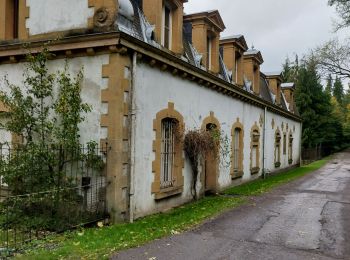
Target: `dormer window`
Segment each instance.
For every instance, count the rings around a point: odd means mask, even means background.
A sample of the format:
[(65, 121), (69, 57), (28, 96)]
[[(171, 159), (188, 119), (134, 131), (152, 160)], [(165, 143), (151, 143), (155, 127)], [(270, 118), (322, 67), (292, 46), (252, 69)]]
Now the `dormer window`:
[(211, 66), (212, 60), (211, 62), (212, 52), (212, 41), (210, 37), (207, 37), (207, 43), (206, 60), (206, 68), (209, 70), (211, 70)]
[(19, 0), (5, 0), (4, 5), (4, 9), (0, 11), (0, 16), (3, 14), (4, 18), (0, 23), (0, 39), (2, 40), (6, 40), (17, 39), (19, 36)]
[(142, 8), (148, 22), (154, 26), (154, 40), (162, 46), (177, 54), (183, 54), (183, 3), (188, 1), (186, 0), (154, 0), (150, 1), (140, 0), (136, 0), (140, 5), (142, 2)]
[(227, 68), (232, 74), (232, 82), (239, 86), (243, 86), (244, 82), (243, 81), (243, 54), (248, 48), (244, 36), (240, 35), (236, 35), (232, 36), (224, 37), (220, 39), (220, 45), (223, 50), (224, 56), (223, 54), (223, 59), (225, 64)]
[(203, 64), (206, 70), (210, 71), (212, 73), (216, 74), (220, 72), (220, 65), (219, 44), (220, 34), (225, 28), (225, 26), (220, 15), (217, 10), (212, 11), (197, 13), (184, 16), (184, 23), (192, 27), (191, 42), (196, 51), (203, 56)]
[(235, 57), (234, 73), (234, 77), (233, 78), (235, 83), (238, 83), (238, 69), (241, 56), (240, 55), (237, 51)]
[(163, 22), (162, 41), (162, 45), (166, 48), (170, 49), (171, 47), (171, 43), (172, 29), (171, 31), (172, 23), (171, 10), (169, 6), (165, 4), (163, 8)]
[(18, 38), (19, 24), (19, 0), (14, 0), (13, 3), (14, 7), (13, 5), (13, 38), (16, 39)]

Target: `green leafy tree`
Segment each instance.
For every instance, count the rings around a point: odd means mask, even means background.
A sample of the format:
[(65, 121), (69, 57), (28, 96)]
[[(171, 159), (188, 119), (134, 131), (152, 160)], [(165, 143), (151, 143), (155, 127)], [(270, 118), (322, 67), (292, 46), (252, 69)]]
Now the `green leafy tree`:
[[(8, 185), (12, 195), (22, 198), (20, 203), (8, 200), (6, 207), (12, 207), (13, 219), (25, 225), (51, 229), (61, 228), (68, 224), (67, 218), (73, 218), (81, 205), (81, 196), (73, 189), (75, 185), (72, 178), (67, 178), (64, 172), (68, 165), (73, 165), (82, 161), (93, 168), (102, 168), (100, 157), (94, 154), (97, 144), (93, 142), (88, 142), (88, 153), (84, 154), (81, 149), (81, 145), (79, 141), (79, 124), (83, 122), (87, 113), (91, 111), (91, 107), (82, 101), (80, 94), (83, 75), (82, 70), (74, 77), (69, 74), (67, 63), (62, 71), (55, 73), (50, 73), (47, 64), (51, 54), (45, 47), (41, 53), (27, 55), (28, 64), (24, 74), (23, 87), (11, 84), (6, 78), (0, 94), (0, 100), (8, 109), (5, 122), (2, 127), (14, 134), (22, 137), (23, 142), (16, 144), (11, 144), (11, 151), (0, 158), (0, 174)], [(43, 191), (46, 196), (37, 196), (27, 196), (27, 194), (41, 194)], [(29, 202), (26, 198), (32, 198)]]

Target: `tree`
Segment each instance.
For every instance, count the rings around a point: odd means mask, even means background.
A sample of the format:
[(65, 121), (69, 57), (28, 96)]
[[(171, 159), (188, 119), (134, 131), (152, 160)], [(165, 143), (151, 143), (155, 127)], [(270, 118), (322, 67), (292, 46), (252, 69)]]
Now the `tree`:
[(338, 104), (342, 105), (344, 96), (344, 89), (341, 81), (337, 76), (333, 86), (333, 95), (336, 99), (338, 103)]
[(298, 77), (299, 67), (299, 60), (298, 55), (295, 55), (295, 59), (294, 62), (291, 62), (288, 57), (286, 58), (285, 63), (281, 66), (283, 66), (282, 77), (282, 81), (285, 82), (296, 82)]
[(326, 75), (327, 74), (337, 75), (341, 79), (350, 78), (350, 51), (349, 44), (348, 40), (341, 44), (338, 39), (333, 39), (318, 47), (314, 49), (311, 55), (315, 57), (318, 64), (318, 68), (322, 74)]
[[(6, 156), (0, 156), (0, 175), (8, 186), (13, 196), (7, 199), (3, 204), (7, 210), (12, 209), (16, 214), (11, 215), (13, 223), (19, 222), (23, 225), (51, 229), (60, 229), (71, 222), (66, 219), (74, 217), (73, 212), (77, 212), (81, 199), (74, 185), (74, 180), (63, 174), (66, 166), (76, 164), (83, 161), (93, 167), (99, 167), (101, 160), (93, 155), (97, 144), (93, 142), (88, 142), (88, 153), (84, 154), (81, 149), (81, 145), (79, 141), (79, 124), (85, 120), (84, 115), (91, 110), (90, 106), (82, 101), (80, 94), (83, 75), (82, 70), (74, 77), (68, 73), (68, 65), (61, 71), (56, 74), (49, 72), (47, 64), (51, 55), (46, 47), (39, 54), (27, 54), (28, 66), (24, 73), (24, 79), (22, 87), (11, 84), (6, 78), (0, 94), (0, 100), (10, 111), (5, 114), (7, 121), (1, 126), (6, 130), (22, 138), (22, 142), (15, 144), (8, 144), (9, 150)], [(27, 198), (27, 194), (37, 194), (32, 196)], [(17, 203), (17, 198), (21, 198), (21, 203)], [(43, 198), (41, 193), (46, 194)]]
[(348, 27), (350, 24), (350, 1), (348, 0), (329, 0), (328, 3), (331, 6), (335, 6), (337, 12), (340, 17), (341, 21), (336, 24), (336, 28), (334, 29), (338, 30), (342, 28)]
[(333, 81), (331, 73), (330, 75), (329, 73), (326, 84), (325, 90), (330, 96), (333, 92)]
[(315, 59), (310, 58), (303, 61), (299, 69), (297, 84), (295, 95), (296, 103), (298, 110), (303, 120), (302, 145), (307, 148), (315, 147), (332, 142), (335, 138), (336, 134), (332, 130), (332, 122), (331, 118), (332, 107), (330, 101), (330, 96), (324, 91), (320, 81), (320, 77), (317, 71)]

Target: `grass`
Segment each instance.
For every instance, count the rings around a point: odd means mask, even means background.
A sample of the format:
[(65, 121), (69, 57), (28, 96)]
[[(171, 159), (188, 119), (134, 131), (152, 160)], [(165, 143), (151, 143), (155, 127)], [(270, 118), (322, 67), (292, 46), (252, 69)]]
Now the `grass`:
[(294, 180), (316, 170), (320, 168), (326, 164), (330, 159), (329, 157), (326, 158), (301, 167), (293, 169), (287, 172), (275, 175), (269, 176), (266, 180), (258, 179), (251, 182), (246, 183), (239, 186), (233, 187), (225, 191), (224, 194), (236, 195), (249, 196), (254, 196), (259, 195), (268, 191), (276, 187)]
[(265, 180), (260, 179), (235, 187), (228, 189), (223, 193), (239, 195), (234, 197), (226, 196), (214, 196), (206, 197), (198, 201), (173, 209), (166, 213), (158, 214), (146, 217), (131, 224), (127, 223), (97, 228), (83, 229), (59, 235), (52, 236), (42, 241), (35, 241), (36, 245), (23, 254), (16, 257), (20, 259), (106, 259), (117, 251), (141, 245), (147, 242), (184, 231), (194, 227), (209, 218), (214, 217), (226, 210), (231, 209), (247, 202), (246, 196), (258, 195), (268, 191), (278, 186), (296, 179), (318, 169), (327, 163), (328, 158), (275, 176), (271, 176)]
[[(141, 245), (149, 241), (186, 230), (203, 222), (203, 221), (220, 213), (227, 209), (232, 208), (241, 204), (245, 201), (243, 198), (229, 198), (222, 196), (210, 196), (189, 204), (174, 209), (166, 213), (146, 217), (133, 223), (120, 224), (98, 228), (94, 228), (82, 230), (65, 234), (65, 236), (57, 236), (45, 239), (46, 241), (39, 242), (38, 246), (44, 248), (31, 250), (25, 255), (20, 255), (16, 258), (23, 259), (103, 259), (107, 259), (113, 252), (124, 249)], [(56, 245), (58, 248), (49, 249)]]

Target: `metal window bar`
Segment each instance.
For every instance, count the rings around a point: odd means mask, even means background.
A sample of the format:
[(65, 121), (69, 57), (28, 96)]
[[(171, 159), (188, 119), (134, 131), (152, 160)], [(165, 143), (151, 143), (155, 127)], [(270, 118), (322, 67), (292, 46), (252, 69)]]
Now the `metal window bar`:
[(174, 121), (171, 119), (166, 119), (162, 120), (162, 127), (161, 131), (162, 135), (161, 144), (161, 188), (165, 188), (172, 187), (174, 183), (173, 178), (173, 166), (175, 153), (174, 148), (174, 140), (175, 142), (174, 133)]

